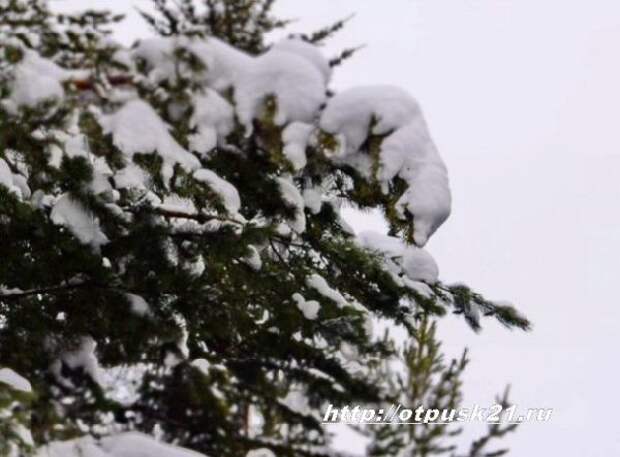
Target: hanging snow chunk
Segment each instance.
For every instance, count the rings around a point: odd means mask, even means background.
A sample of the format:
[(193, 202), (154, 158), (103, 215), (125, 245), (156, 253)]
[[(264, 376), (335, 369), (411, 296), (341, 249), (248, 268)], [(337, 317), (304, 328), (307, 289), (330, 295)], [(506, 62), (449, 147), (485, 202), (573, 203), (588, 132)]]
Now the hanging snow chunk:
[(304, 211), (305, 205), (304, 199), (292, 180), (290, 178), (278, 177), (276, 179), (279, 185), (280, 192), (285, 202), (295, 208), (295, 217), (292, 221), (288, 221), (289, 227), (295, 232), (299, 234), (304, 232), (306, 227), (306, 220)]
[(31, 392), (31, 385), (29, 381), (18, 374), (14, 371), (8, 368), (2, 368), (0, 371), (0, 384), (8, 385), (12, 389), (18, 391), (29, 393)]
[(309, 209), (311, 213), (315, 215), (320, 213), (322, 206), (322, 190), (320, 186), (317, 186), (304, 189), (302, 194), (305, 203), (305, 207)]
[[(62, 356), (62, 361), (73, 370), (81, 369), (96, 383), (101, 385), (101, 372), (98, 360), (95, 352), (97, 344), (90, 336), (81, 337), (80, 345), (76, 350), (64, 353)], [(58, 367), (55, 370), (58, 376), (62, 376)]]
[(169, 127), (148, 103), (138, 99), (134, 99), (126, 103), (116, 112), (110, 115), (101, 115), (99, 121), (105, 133), (111, 133), (115, 145), (131, 159), (134, 154), (141, 153), (147, 154), (155, 152), (163, 159), (162, 170), (162, 175), (166, 184), (172, 176), (174, 166), (178, 164), (185, 170), (190, 172), (200, 167), (200, 163), (198, 159), (179, 145), (169, 133)]
[(196, 133), (189, 136), (190, 149), (202, 154), (206, 154), (217, 146), (218, 140), (224, 138), (231, 133), (234, 127), (234, 109), (225, 99), (216, 92), (210, 89), (205, 89), (204, 94), (197, 94), (192, 97), (192, 102), (194, 110), (190, 122), (190, 126), (196, 129)]
[(304, 40), (297, 38), (286, 38), (273, 45), (272, 50), (292, 53), (302, 57), (305, 59), (318, 69), (323, 76), (325, 85), (329, 82), (332, 74), (332, 69), (327, 59), (317, 46)]
[[(447, 170), (437, 151), (417, 102), (403, 90), (388, 86), (375, 86), (349, 89), (333, 97), (328, 103), (321, 117), (320, 125), (324, 131), (341, 137), (344, 143), (343, 152), (332, 157), (333, 162), (347, 164), (355, 169), (365, 178), (375, 180), (386, 195), (393, 189), (393, 179), (397, 177), (407, 183), (407, 188), (398, 197), (395, 207), (399, 219), (406, 220), (410, 214), (413, 218), (413, 239), (417, 246), (424, 246), (428, 239), (449, 216), (451, 208), (451, 200)], [(360, 150), (370, 135), (385, 136), (381, 142), (377, 163), (374, 163), (369, 151)]]
[(438, 268), (436, 263), (432, 256), (425, 250), (413, 245), (408, 245), (400, 238), (388, 236), (376, 232), (366, 231), (359, 234), (356, 241), (364, 248), (384, 254), (386, 266), (391, 273), (396, 277), (401, 276), (403, 273), (409, 279), (413, 281), (422, 281), (428, 284), (433, 284), (437, 282), (438, 278)]
[(384, 193), (388, 194), (388, 184), (396, 175), (407, 183), (408, 187), (396, 203), (396, 208), (401, 218), (406, 219), (405, 210), (413, 216), (413, 237), (416, 244), (423, 247), (428, 239), (449, 216), (451, 209), (451, 197), (447, 169), (439, 155), (435, 146), (429, 135), (424, 119), (420, 116), (390, 135), (382, 141), (377, 177), (382, 187)]
[[(405, 91), (399, 88), (390, 86), (364, 86), (348, 89), (337, 94), (329, 100), (321, 116), (320, 127), (327, 132), (334, 134), (343, 133), (345, 140), (345, 154), (355, 154), (371, 133), (375, 135), (383, 135), (404, 125), (414, 118), (420, 116), (420, 109), (416, 101)], [(374, 118), (375, 124), (371, 125)]]
[(224, 206), (229, 214), (237, 214), (241, 206), (240, 197), (237, 188), (212, 171), (207, 169), (199, 169), (194, 174), (194, 178), (208, 185), (221, 199)]
[(51, 212), (50, 218), (53, 223), (67, 227), (72, 234), (82, 243), (90, 245), (97, 250), (101, 245), (106, 244), (109, 240), (101, 230), (98, 220), (79, 202), (73, 199), (70, 195), (65, 193), (61, 195), (54, 205)]
[(306, 150), (310, 136), (314, 129), (313, 125), (300, 122), (293, 122), (286, 127), (282, 133), (283, 153), (286, 158), (292, 165), (294, 170), (298, 171), (305, 167), (307, 162)]
[(235, 87), (235, 101), (239, 120), (245, 126), (248, 136), (252, 131), (252, 120), (261, 116), (265, 100), (270, 96), (274, 96), (277, 104), (277, 110), (274, 121), (276, 125), (283, 125), (293, 121), (308, 122), (312, 121), (325, 99), (326, 89), (323, 77), (319, 70), (306, 59), (292, 53), (272, 50), (255, 59), (241, 76)]

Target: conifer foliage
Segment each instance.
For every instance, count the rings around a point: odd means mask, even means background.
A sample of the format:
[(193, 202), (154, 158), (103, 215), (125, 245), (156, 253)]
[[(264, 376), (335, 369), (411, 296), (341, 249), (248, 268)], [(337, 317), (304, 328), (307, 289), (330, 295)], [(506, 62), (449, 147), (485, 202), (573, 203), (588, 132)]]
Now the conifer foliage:
[[(466, 287), (440, 283), (436, 264), (423, 245), (450, 214), (450, 197), (446, 169), (433, 144), (417, 102), (405, 91), (390, 87), (356, 87), (332, 94), (329, 85), (333, 67), (353, 52), (345, 51), (330, 62), (318, 46), (343, 26), (343, 20), (318, 32), (271, 42), (269, 33), (288, 24), (272, 16), (272, 0), (154, 1), (156, 13), (142, 13), (158, 34), (127, 48), (115, 43), (108, 27), (122, 16), (92, 10), (78, 15), (55, 15), (42, 0), (0, 0), (0, 370), (0, 454), (16, 455), (42, 448), (52, 455), (130, 455), (128, 448), (150, 449), (148, 455), (192, 455), (172, 444), (212, 456), (277, 455), (333, 455), (319, 418), (326, 403), (379, 403), (391, 397), (370, 375), (380, 361), (396, 353), (393, 344), (373, 336), (372, 322), (383, 320), (415, 332), (421, 317), (460, 312), (477, 329), (482, 315), (497, 317), (504, 325), (527, 328), (529, 324), (513, 308), (488, 301)], [(339, 214), (342, 205), (382, 209), (391, 233), (354, 233)]]

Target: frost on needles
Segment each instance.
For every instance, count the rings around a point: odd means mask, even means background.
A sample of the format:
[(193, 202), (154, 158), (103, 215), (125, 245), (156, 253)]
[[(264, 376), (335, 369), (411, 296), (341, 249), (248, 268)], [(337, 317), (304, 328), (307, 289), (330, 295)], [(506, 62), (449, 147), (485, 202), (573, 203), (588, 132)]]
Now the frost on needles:
[[(271, 43), (265, 33), (286, 24), (270, 16), (271, 1), (207, 1), (200, 13), (186, 0), (174, 11), (165, 0), (154, 1), (161, 16), (144, 15), (160, 34), (123, 48), (106, 32), (108, 24), (121, 19), (111, 13), (91, 11), (73, 16), (53, 14), (38, 0), (0, 0), (0, 323), (0, 413), (7, 421), (0, 428), (0, 453), (63, 456), (198, 456), (173, 444), (211, 455), (333, 455), (319, 418), (326, 402), (384, 402), (388, 394), (373, 379), (373, 364), (396, 353), (394, 345), (373, 331), (373, 323), (386, 322), (414, 332), (419, 316), (459, 312), (477, 330), (482, 315), (496, 316), (505, 325), (527, 328), (528, 322), (510, 306), (490, 302), (463, 285), (449, 286), (439, 280), (437, 264), (423, 246), (450, 214), (450, 193), (446, 168), (431, 138), (418, 103), (408, 92), (389, 86), (356, 87), (334, 92), (330, 86), (332, 71), (350, 52), (330, 61), (319, 45), (342, 25), (308, 35), (297, 35)], [(381, 209), (390, 227), (389, 233), (354, 233), (339, 214), (342, 205)], [(303, 399), (303, 409), (290, 404), (291, 392)], [(27, 417), (13, 406), (27, 404)]]

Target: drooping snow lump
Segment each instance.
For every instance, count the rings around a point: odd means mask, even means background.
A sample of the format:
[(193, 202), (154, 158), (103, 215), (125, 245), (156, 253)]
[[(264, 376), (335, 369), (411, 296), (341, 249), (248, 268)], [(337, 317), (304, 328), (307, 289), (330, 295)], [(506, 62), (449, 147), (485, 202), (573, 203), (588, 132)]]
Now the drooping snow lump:
[[(431, 138), (418, 103), (404, 90), (389, 86), (370, 86), (347, 89), (330, 99), (321, 116), (320, 127), (325, 131), (334, 135), (341, 143), (339, 152), (331, 157), (334, 162), (346, 164), (354, 168), (363, 176), (377, 181), (383, 192), (387, 194), (395, 177), (402, 179), (408, 186), (396, 203), (396, 210), (402, 220), (407, 220), (406, 212), (413, 216), (414, 240), (419, 247), (425, 245), (428, 239), (450, 214), (451, 198), (446, 167), (441, 159)], [(377, 166), (373, 166), (369, 151), (361, 150), (370, 135), (382, 137)]]

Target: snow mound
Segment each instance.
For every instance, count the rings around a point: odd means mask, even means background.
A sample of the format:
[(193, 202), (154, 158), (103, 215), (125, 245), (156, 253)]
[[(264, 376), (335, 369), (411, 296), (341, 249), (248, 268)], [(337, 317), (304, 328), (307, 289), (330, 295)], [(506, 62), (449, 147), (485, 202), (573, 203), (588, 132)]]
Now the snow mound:
[(139, 153), (149, 154), (155, 152), (163, 159), (162, 172), (165, 182), (169, 181), (173, 173), (173, 168), (177, 164), (189, 172), (200, 167), (200, 162), (196, 157), (181, 147), (169, 133), (169, 128), (150, 105), (141, 99), (135, 99), (129, 101), (113, 114), (100, 116), (100, 123), (105, 133), (111, 133), (115, 145), (130, 158)]
[(213, 90), (206, 88), (204, 94), (195, 95), (192, 99), (193, 107), (193, 112), (190, 122), (191, 127), (196, 128), (196, 133), (190, 136), (190, 148), (195, 151), (204, 154), (210, 151), (216, 147), (218, 143), (218, 139), (222, 139), (231, 133), (234, 127), (234, 108), (223, 97)]
[(187, 47), (205, 64), (206, 69), (203, 82), (210, 87), (220, 92), (227, 90), (235, 86), (241, 76), (254, 61), (253, 57), (218, 39), (210, 36), (206, 41), (196, 41)]
[(175, 446), (162, 443), (147, 435), (136, 432), (127, 432), (103, 438), (99, 441), (91, 437), (86, 437), (68, 441), (59, 441), (53, 442), (39, 449), (35, 455), (37, 457), (205, 457), (205, 455)]
[(115, 457), (105, 452), (98, 446), (93, 438), (89, 437), (82, 438), (63, 442), (55, 441), (41, 448), (36, 452), (35, 457)]
[[(134, 50), (134, 57), (145, 62), (148, 78), (155, 83), (165, 80), (175, 80), (182, 69), (174, 57), (177, 50), (184, 49), (193, 54), (205, 66), (198, 80), (210, 89), (220, 92), (233, 89), (237, 116), (249, 134), (252, 130), (252, 119), (261, 116), (264, 99), (271, 95), (277, 99), (276, 124), (283, 125), (288, 122), (312, 120), (325, 98), (326, 84), (329, 74), (329, 65), (313, 45), (296, 40), (284, 40), (262, 56), (252, 57), (213, 37), (206, 40), (199, 40), (182, 37), (143, 39)], [(224, 109), (222, 103), (216, 102), (214, 109), (219, 119), (230, 119), (228, 110)], [(208, 145), (213, 143), (212, 135), (202, 139)], [(228, 128), (229, 124), (225, 121), (222, 127)], [(212, 133), (203, 131), (202, 136)], [(209, 116), (213, 126), (213, 118)]]
[(304, 58), (314, 66), (323, 76), (325, 84), (329, 83), (332, 73), (332, 69), (327, 58), (325, 56), (316, 45), (298, 38), (292, 38), (286, 38), (274, 44), (272, 50), (292, 53)]
[(235, 102), (239, 119), (246, 129), (246, 133), (250, 134), (253, 129), (252, 120), (261, 116), (265, 99), (269, 96), (274, 96), (277, 103), (277, 110), (274, 121), (279, 126), (293, 121), (310, 122), (315, 117), (326, 96), (326, 89), (323, 76), (317, 68), (306, 59), (295, 54), (276, 50), (271, 50), (265, 54), (257, 57), (241, 76), (235, 88)]
[(151, 436), (136, 432), (129, 432), (101, 439), (101, 448), (111, 457), (204, 457), (204, 455), (196, 452), (156, 441)]
[(275, 457), (275, 455), (270, 449), (264, 448), (260, 448), (258, 449), (254, 449), (250, 451), (246, 454), (246, 457)]
[(141, 60), (145, 63), (149, 78), (152, 82), (156, 83), (168, 79), (172, 79), (176, 77), (176, 72), (174, 56), (177, 40), (169, 38), (151, 38), (149, 39), (140, 40), (133, 52), (132, 57), (137, 60)]
[[(420, 109), (416, 101), (405, 91), (399, 88), (390, 86), (361, 86), (342, 91), (330, 99), (321, 115), (320, 126), (323, 130), (333, 134), (344, 134), (346, 154), (356, 154), (369, 135), (369, 132), (375, 135), (383, 135), (406, 124), (412, 118), (420, 116)], [(373, 118), (376, 123), (372, 125)]]
[(189, 69), (179, 64), (174, 54), (180, 50), (188, 51), (196, 57), (205, 66), (200, 76), (201, 82), (219, 91), (223, 91), (233, 86), (242, 72), (253, 61), (252, 57), (214, 37), (210, 37), (206, 40), (200, 40), (183, 37), (159, 37), (140, 40), (133, 53), (134, 59), (141, 60), (145, 63), (148, 77), (155, 84), (166, 80), (176, 81), (178, 73), (187, 74)]
[(33, 107), (44, 101), (61, 99), (64, 95), (64, 91), (61, 82), (68, 77), (69, 73), (51, 61), (40, 56), (35, 52), (27, 49), (23, 49), (24, 54), (22, 59), (17, 66), (11, 86), (11, 90), (10, 101), (18, 107), (24, 106)]

